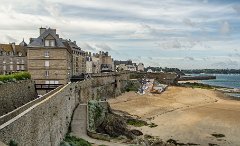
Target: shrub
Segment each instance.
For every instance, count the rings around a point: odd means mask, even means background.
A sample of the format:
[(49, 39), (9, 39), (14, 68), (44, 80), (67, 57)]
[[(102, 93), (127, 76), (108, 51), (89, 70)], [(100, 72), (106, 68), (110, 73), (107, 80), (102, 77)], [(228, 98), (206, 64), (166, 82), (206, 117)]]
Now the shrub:
[(16, 82), (18, 80), (24, 80), (32, 78), (31, 77), (31, 75), (27, 72), (20, 72), (16, 73), (8, 75), (0, 75), (0, 81), (5, 83), (8, 82)]
[(91, 143), (90, 143), (87, 141), (81, 138), (78, 138), (74, 136), (71, 136), (67, 135), (64, 141), (65, 142), (61, 142), (61, 146), (69, 146), (67, 145), (74, 146), (92, 146)]
[(131, 126), (140, 127), (148, 125), (147, 124), (147, 122), (141, 120), (133, 119), (128, 119), (127, 122), (128, 125), (133, 125)]
[(9, 145), (10, 146), (18, 146), (18, 143), (13, 140), (10, 140)]

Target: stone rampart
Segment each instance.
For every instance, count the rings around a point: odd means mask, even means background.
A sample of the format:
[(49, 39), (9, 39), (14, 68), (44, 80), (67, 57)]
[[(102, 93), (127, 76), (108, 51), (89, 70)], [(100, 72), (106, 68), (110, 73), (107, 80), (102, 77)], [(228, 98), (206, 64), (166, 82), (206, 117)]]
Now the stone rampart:
[(23, 81), (12, 82), (1, 84), (0, 85), (0, 116), (1, 116), (10, 112), (37, 98), (37, 94), (35, 89), (34, 82), (30, 80), (21, 80)]
[(117, 96), (117, 95), (121, 94), (121, 90), (124, 89), (123, 85), (129, 78), (129, 74), (112, 73), (114, 74), (102, 74), (97, 76), (93, 76), (92, 79), (81, 81), (82, 82), (70, 83), (62, 87), (60, 87), (45, 95), (39, 99), (32, 102), (35, 104), (27, 104), (24, 108), (22, 107), (12, 112), (7, 116), (2, 118), (2, 122), (0, 126), (0, 141), (1, 141), (7, 144), (11, 139), (18, 143), (19, 146), (59, 146), (60, 143), (64, 138), (68, 130), (71, 120), (72, 115), (74, 110), (79, 103), (84, 103), (91, 99), (98, 99), (102, 97), (108, 98)]

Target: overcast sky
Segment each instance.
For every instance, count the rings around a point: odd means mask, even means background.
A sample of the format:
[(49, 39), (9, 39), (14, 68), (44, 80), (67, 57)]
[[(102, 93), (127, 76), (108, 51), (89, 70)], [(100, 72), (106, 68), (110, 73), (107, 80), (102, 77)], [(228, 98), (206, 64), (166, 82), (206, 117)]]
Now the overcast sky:
[(143, 62), (146, 66), (177, 67), (182, 69), (195, 68), (240, 68), (240, 0), (1, 0), (0, 11), (0, 43), (21, 42), (24, 37), (28, 44), (30, 37), (38, 37), (39, 33), (38, 27), (46, 27), (56, 28), (60, 37), (77, 41), (78, 45), (86, 51), (97, 52), (101, 50), (105, 51), (109, 51), (114, 59), (123, 60), (131, 59), (135, 62)]

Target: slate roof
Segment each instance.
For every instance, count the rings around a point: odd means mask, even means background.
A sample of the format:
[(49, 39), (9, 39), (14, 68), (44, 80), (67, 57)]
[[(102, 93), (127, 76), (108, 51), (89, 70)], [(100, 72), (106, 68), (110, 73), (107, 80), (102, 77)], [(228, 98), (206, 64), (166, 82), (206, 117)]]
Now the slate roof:
[(115, 60), (114, 63), (116, 65), (124, 64), (127, 65), (133, 65), (132, 61), (130, 60), (125, 61), (121, 61)]
[(34, 40), (27, 46), (30, 47), (44, 47), (44, 39), (49, 35), (51, 35), (56, 41), (56, 46), (54, 47), (64, 47), (65, 49), (65, 45), (63, 43), (63, 39), (59, 38), (60, 37), (56, 34), (56, 30), (54, 29), (49, 28), (47, 29), (37, 38), (33, 38), (32, 40)]

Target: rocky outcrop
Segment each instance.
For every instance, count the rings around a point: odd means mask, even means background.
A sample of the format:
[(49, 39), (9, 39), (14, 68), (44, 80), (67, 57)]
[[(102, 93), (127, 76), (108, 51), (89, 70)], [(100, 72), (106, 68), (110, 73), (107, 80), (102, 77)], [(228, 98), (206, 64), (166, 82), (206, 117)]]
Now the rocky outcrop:
[(127, 129), (127, 125), (124, 119), (121, 117), (115, 114), (111, 113), (109, 113), (105, 118), (105, 119), (101, 125), (97, 128), (97, 132), (104, 133), (110, 135), (112, 137), (117, 137), (123, 135), (130, 139), (133, 139), (135, 136), (131, 131)]

